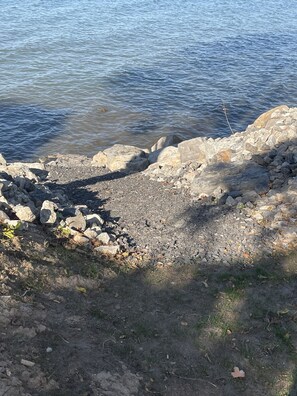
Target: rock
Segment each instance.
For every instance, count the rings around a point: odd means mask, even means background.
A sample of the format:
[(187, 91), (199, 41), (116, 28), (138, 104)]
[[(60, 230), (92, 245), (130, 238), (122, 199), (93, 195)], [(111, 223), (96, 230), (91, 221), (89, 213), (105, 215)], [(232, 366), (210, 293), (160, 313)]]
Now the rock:
[(184, 140), (177, 135), (173, 134), (170, 135), (161, 137), (151, 148), (150, 151), (151, 153), (155, 151), (164, 149), (164, 148), (169, 146), (173, 146), (183, 141)]
[(9, 220), (9, 217), (4, 211), (0, 210), (0, 223), (2, 223), (6, 220)]
[(114, 256), (115, 255), (119, 252), (119, 246), (113, 245), (105, 245), (97, 247), (94, 250), (99, 253), (106, 255)]
[(104, 232), (102, 233), (101, 233), (97, 236), (97, 240), (101, 242), (105, 245), (107, 245), (109, 243), (110, 239), (109, 235), (107, 234), (109, 233)]
[(261, 199), (260, 195), (255, 191), (247, 191), (246, 193), (245, 191), (242, 197), (242, 202), (245, 203), (250, 202), (254, 202)]
[(217, 162), (221, 162), (226, 163), (231, 162), (231, 160), (233, 152), (231, 149), (222, 149), (224, 150), (220, 150), (212, 159), (212, 162), (217, 163)]
[(158, 150), (155, 151), (149, 155), (148, 159), (151, 164), (153, 163), (157, 163), (162, 166), (167, 165), (171, 166), (175, 168), (179, 167), (181, 166), (181, 162), (180, 155), (178, 148), (171, 146)]
[(83, 235), (76, 233), (78, 234), (74, 235), (73, 240), (76, 244), (83, 245), (85, 245), (89, 243), (89, 238)]
[(206, 161), (206, 152), (205, 145), (207, 141), (207, 139), (203, 137), (200, 137), (196, 138), (184, 141), (179, 144), (178, 145), (178, 149), (180, 154), (180, 158), (182, 163), (185, 163), (189, 161), (195, 161), (199, 163), (205, 163)]
[(200, 175), (198, 175), (194, 178), (191, 185), (191, 194), (194, 195), (206, 194), (212, 196), (217, 196), (218, 192), (224, 193), (228, 193), (229, 191), (238, 190), (242, 192), (255, 191), (259, 194), (267, 192), (269, 189), (269, 177), (266, 169), (254, 163), (230, 164), (222, 164), (209, 165)]
[(41, 224), (53, 225), (56, 222), (57, 218), (56, 211), (55, 213), (56, 208), (56, 204), (51, 201), (47, 200), (45, 200), (42, 205), (41, 207), (40, 214), (40, 220)]
[[(91, 240), (97, 238), (98, 234), (98, 233), (95, 229), (91, 228), (87, 228), (84, 232), (84, 236), (85, 236)], [(101, 230), (100, 228), (100, 230), (99, 233)]]
[(34, 362), (24, 359), (21, 359), (21, 364), (27, 367), (32, 367), (36, 364)]
[(257, 118), (252, 125), (256, 128), (260, 129), (261, 128), (265, 128), (266, 125), (271, 118), (273, 118), (276, 113), (285, 112), (286, 112), (289, 110), (288, 106), (284, 105), (283, 105), (276, 107), (264, 113)]
[(24, 177), (31, 181), (36, 182), (40, 181), (39, 180), (39, 177), (33, 172), (29, 168), (29, 167), (20, 162), (16, 162), (9, 165), (6, 168), (7, 173), (13, 177)]
[(93, 157), (93, 163), (98, 163), (101, 167), (103, 163), (109, 170), (114, 172), (117, 171), (132, 172), (136, 172), (144, 170), (148, 165), (147, 154), (143, 150), (133, 146), (123, 145), (117, 144), (105, 150), (99, 155), (99, 153)]
[(79, 213), (75, 216), (73, 217), (68, 217), (65, 221), (67, 225), (71, 228), (81, 231), (84, 231), (86, 228), (86, 221), (84, 217), (81, 213)]
[(0, 195), (2, 195), (7, 191), (8, 191), (10, 187), (11, 187), (13, 183), (10, 181), (3, 178), (1, 178), (0, 181)]
[(103, 152), (98, 152), (97, 154), (93, 156), (92, 163), (93, 166), (104, 167), (108, 166), (107, 165), (107, 155)]
[(1, 153), (0, 154), (0, 165), (4, 165), (4, 167), (7, 163), (5, 159)]
[(32, 203), (26, 206), (19, 204), (15, 206), (14, 206), (13, 210), (17, 217), (22, 221), (31, 222), (35, 221), (36, 217), (36, 213), (37, 211), (34, 205)]
[(85, 218), (86, 222), (88, 227), (99, 226), (99, 227), (104, 224), (104, 220), (102, 218), (99, 214), (91, 213), (93, 214), (86, 215)]
[(237, 203), (233, 197), (229, 195), (226, 200), (226, 205), (231, 206), (235, 206)]
[(43, 202), (46, 200), (50, 200), (52, 198), (52, 194), (51, 193), (45, 186), (41, 185), (36, 185), (35, 183), (35, 187), (34, 191), (30, 192), (30, 198), (34, 203), (37, 207), (41, 207)]

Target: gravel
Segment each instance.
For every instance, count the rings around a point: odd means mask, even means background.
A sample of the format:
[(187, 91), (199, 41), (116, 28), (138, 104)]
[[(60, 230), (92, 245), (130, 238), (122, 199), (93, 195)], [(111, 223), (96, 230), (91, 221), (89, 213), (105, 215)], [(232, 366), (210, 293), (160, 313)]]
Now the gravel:
[(274, 236), (269, 235), (257, 222), (248, 217), (244, 211), (234, 207), (212, 203), (195, 202), (186, 192), (176, 188), (168, 182), (161, 183), (150, 179), (141, 173), (136, 173), (128, 175), (118, 172), (108, 172), (101, 168), (91, 166), (91, 160), (85, 157), (69, 156), (60, 156), (47, 164), (48, 176), (51, 186), (62, 188), (75, 204), (86, 204), (95, 212), (99, 213), (107, 223), (111, 230), (120, 236), (121, 245), (131, 250), (148, 254), (154, 260), (164, 262), (168, 261), (183, 262), (193, 259), (199, 259), (203, 262), (219, 262), (230, 263), (247, 258), (262, 255), (264, 251), (270, 254)]

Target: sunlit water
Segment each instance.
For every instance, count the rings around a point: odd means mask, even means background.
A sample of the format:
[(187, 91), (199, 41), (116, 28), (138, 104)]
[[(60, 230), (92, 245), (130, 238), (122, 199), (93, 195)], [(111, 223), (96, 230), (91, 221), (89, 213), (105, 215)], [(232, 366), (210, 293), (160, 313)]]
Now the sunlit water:
[(224, 136), (230, 133), (223, 110), (224, 103), (232, 129), (242, 131), (262, 112), (278, 104), (297, 106), (297, 6), (293, 0), (248, 0), (62, 0), (0, 0), (0, 132), (1, 140), (0, 151), (10, 159), (31, 159), (51, 153), (76, 153), (92, 155), (101, 148), (116, 143), (122, 143), (148, 147), (160, 136), (174, 132), (186, 137), (199, 136)]

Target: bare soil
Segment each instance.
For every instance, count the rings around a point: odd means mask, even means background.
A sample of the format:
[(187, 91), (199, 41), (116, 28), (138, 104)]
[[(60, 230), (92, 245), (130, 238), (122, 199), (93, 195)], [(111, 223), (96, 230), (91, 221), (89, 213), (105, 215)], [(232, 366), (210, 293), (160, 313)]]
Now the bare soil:
[[(66, 189), (77, 203), (88, 202), (111, 220), (116, 219), (115, 227), (123, 227), (135, 242), (134, 253), (109, 259), (78, 248), (36, 226), (26, 231), (16, 232), (15, 238), (7, 239), (2, 235), (0, 242), (0, 396), (48, 395), (57, 396), (134, 396), (150, 395), (179, 396), (246, 395), (297, 396), (297, 343), (297, 254), (278, 256), (259, 255), (260, 241), (255, 256), (247, 248), (251, 242), (236, 238), (242, 219), (228, 225), (230, 220), (238, 218), (238, 213), (220, 211), (214, 207), (204, 209), (216, 214), (207, 218), (203, 210), (192, 224), (184, 218), (175, 219), (185, 221), (181, 227), (172, 226), (173, 219), (181, 209), (198, 210), (190, 206), (190, 199), (178, 192), (174, 193), (160, 184), (143, 184), (138, 188), (134, 181), (141, 183), (141, 176), (131, 174), (130, 178), (96, 175), (77, 166), (76, 172), (80, 174), (80, 182), (72, 169), (73, 182), (70, 179), (71, 167), (51, 168), (51, 183)], [(191, 253), (201, 247), (197, 242), (198, 235), (208, 238), (209, 256)], [(245, 378), (232, 378), (234, 367), (244, 370)], [(143, 193), (152, 195), (153, 200), (148, 204)], [(159, 217), (166, 219), (158, 229), (156, 222)], [(175, 244), (171, 247), (170, 231), (174, 236)], [(163, 233), (170, 243), (164, 244)], [(122, 210), (124, 200), (129, 203)], [(243, 239), (249, 232), (242, 231)], [(224, 246), (224, 241), (230, 241), (230, 245)], [(197, 234), (193, 236), (195, 223)]]

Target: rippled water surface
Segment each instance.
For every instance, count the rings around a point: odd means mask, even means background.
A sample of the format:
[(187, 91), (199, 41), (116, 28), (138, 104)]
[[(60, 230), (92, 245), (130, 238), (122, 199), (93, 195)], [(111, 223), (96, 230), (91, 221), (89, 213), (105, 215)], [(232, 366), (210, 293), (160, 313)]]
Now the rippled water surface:
[(242, 130), (262, 112), (273, 106), (284, 103), (297, 107), (297, 8), (294, 1), (258, 0), (112, 0), (1, 0), (0, 27), (0, 132), (1, 140), (0, 151), (10, 159), (30, 159), (51, 153), (78, 153), (90, 155), (115, 142), (147, 147), (160, 136), (173, 132), (180, 133), (185, 137), (200, 136), (223, 136), (230, 133), (223, 111), (223, 103), (227, 108), (230, 124), (234, 130)]

